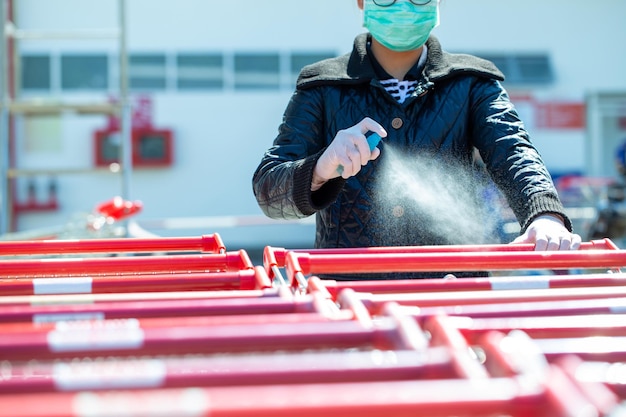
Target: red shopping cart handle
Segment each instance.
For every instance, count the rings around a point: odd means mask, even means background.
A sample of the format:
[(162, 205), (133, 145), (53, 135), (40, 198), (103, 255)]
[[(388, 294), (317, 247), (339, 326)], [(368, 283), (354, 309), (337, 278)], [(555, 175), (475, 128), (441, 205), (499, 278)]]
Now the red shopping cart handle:
[(143, 203), (137, 200), (133, 201), (125, 200), (118, 196), (117, 196), (109, 200), (101, 203), (95, 206), (94, 211), (107, 217), (110, 217), (116, 220), (123, 220), (141, 211), (143, 207)]
[(73, 253), (77, 254), (84, 253), (159, 252), (190, 252), (223, 253), (227, 250), (220, 235), (215, 233), (198, 236), (131, 238), (70, 239), (44, 240), (0, 241), (0, 254), (5, 255), (52, 255)]

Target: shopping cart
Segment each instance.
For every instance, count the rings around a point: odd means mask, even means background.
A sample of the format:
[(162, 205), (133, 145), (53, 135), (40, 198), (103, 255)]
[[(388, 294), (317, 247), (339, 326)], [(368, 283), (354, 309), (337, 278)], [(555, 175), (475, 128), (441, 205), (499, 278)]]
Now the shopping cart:
[[(626, 277), (621, 269), (626, 263), (626, 253), (607, 238), (583, 243), (580, 250), (568, 252), (534, 252), (531, 245), (499, 245), (331, 249), (292, 249), (265, 247), (263, 265), (252, 264), (244, 250), (228, 250), (217, 233), (197, 237), (171, 238), (162, 237), (0, 242), (0, 331), (0, 415), (23, 416), (143, 415), (268, 416), (497, 416), (617, 416), (626, 412)], [(489, 277), (371, 281), (358, 279), (361, 273), (446, 270), (493, 271)], [(339, 281), (320, 277), (337, 273), (354, 275), (355, 280)], [(528, 275), (517, 272), (560, 270), (568, 273)]]

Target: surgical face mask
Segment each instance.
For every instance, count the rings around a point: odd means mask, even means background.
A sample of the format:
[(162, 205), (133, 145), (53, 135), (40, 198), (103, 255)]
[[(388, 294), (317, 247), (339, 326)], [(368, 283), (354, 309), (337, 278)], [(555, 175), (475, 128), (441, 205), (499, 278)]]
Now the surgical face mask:
[(424, 5), (417, 5), (408, 0), (397, 0), (388, 6), (380, 6), (373, 0), (364, 0), (364, 25), (378, 42), (390, 50), (402, 52), (419, 48), (426, 42), (431, 32), (439, 23), (439, 0), (432, 0)]

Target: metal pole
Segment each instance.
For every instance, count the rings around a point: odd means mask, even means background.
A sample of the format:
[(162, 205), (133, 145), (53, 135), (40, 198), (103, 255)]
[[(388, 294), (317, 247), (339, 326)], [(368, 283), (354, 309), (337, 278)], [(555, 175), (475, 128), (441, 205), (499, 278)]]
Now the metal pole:
[(601, 154), (602, 150), (601, 137), (601, 117), (599, 93), (595, 92), (588, 95), (587, 108), (587, 147), (588, 145), (587, 161), (588, 175), (595, 176), (602, 175), (602, 169)]
[(8, 232), (10, 211), (9, 202), (9, 181), (8, 177), (9, 163), (9, 155), (10, 151), (9, 146), (9, 118), (8, 77), (7, 46), (7, 40), (5, 30), (7, 15), (7, 1), (1, 0), (0, 13), (0, 71), (2, 72), (0, 83), (0, 178), (3, 183), (1, 188), (0, 201), (0, 236)]
[(126, 4), (125, 0), (118, 0), (119, 24), (119, 69), (120, 111), (120, 118), (121, 122), (120, 127), (121, 142), (119, 159), (121, 167), (121, 177), (122, 198), (126, 200), (131, 200), (132, 156), (132, 133), (131, 106), (128, 96), (128, 65), (127, 50), (126, 27)]

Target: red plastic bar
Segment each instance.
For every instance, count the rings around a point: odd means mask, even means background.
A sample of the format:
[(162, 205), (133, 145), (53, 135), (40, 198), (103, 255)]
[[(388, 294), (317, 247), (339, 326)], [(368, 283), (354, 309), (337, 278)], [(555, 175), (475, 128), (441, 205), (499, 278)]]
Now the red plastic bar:
[(108, 302), (104, 302), (93, 304), (82, 304), (38, 305), (32, 306), (16, 305), (0, 306), (0, 323), (23, 322), (33, 322), (38, 323), (51, 321), (134, 318), (200, 316), (209, 315), (262, 314), (309, 312), (315, 311), (314, 298), (302, 298), (295, 300), (278, 297), (243, 298), (229, 298), (199, 299), (195, 298), (168, 300), (152, 300)]
[[(294, 252), (300, 254), (323, 255), (361, 255), (384, 254), (417, 254), (440, 253), (511, 252), (518, 252), (522, 251), (530, 252), (534, 251), (534, 245), (530, 244), (487, 244), (483, 245), (437, 245), (415, 246), (373, 247), (349, 248), (292, 249), (268, 246), (264, 248), (263, 259), (264, 267), (272, 278), (277, 266), (279, 268), (286, 266), (286, 256), (288, 252)], [(620, 250), (610, 239), (606, 238), (581, 243), (580, 250)]]
[(433, 348), (423, 352), (398, 351), (385, 355), (378, 351), (350, 351), (303, 353), (256, 353), (252, 355), (234, 355), (145, 358), (139, 359), (121, 358), (98, 360), (41, 362), (27, 363), (4, 361), (3, 376), (0, 380), (0, 390), (1, 394), (117, 389), (206, 387), (345, 382), (375, 381), (432, 380), (456, 377), (451, 367), (450, 356), (445, 348)]
[(89, 294), (69, 294), (47, 295), (23, 296), (10, 296), (0, 297), (0, 307), (17, 306), (44, 306), (64, 304), (95, 304), (117, 302), (154, 301), (195, 300), (230, 299), (242, 299), (240, 300), (270, 297), (275, 297), (282, 293), (284, 297), (285, 292), (278, 289), (266, 289), (264, 290), (227, 290), (205, 291), (178, 291), (156, 292), (144, 292)]
[(590, 384), (608, 387), (612, 392), (615, 395), (623, 401), (626, 400), (626, 366), (622, 363), (618, 363), (591, 361), (584, 361), (580, 358), (574, 355), (566, 355), (566, 356), (555, 359), (555, 363), (563, 368), (570, 378), (574, 379), (580, 384), (584, 386)]
[[(367, 327), (371, 327), (374, 325), (372, 317), (360, 299), (355, 295), (353, 291), (347, 290), (341, 294), (339, 302), (341, 305), (341, 309), (345, 311), (350, 311), (354, 315), (355, 319), (359, 321), (363, 326)], [(313, 294), (319, 294), (318, 292)]]
[(557, 358), (567, 355), (575, 355), (584, 360), (589, 361), (605, 361), (615, 363), (626, 362), (626, 336), (616, 337), (601, 337), (596, 337), (565, 338), (541, 339), (534, 339), (537, 344), (549, 360), (553, 361)]
[[(418, 319), (438, 314), (444, 314), (450, 316), (465, 316), (475, 318), (487, 318), (545, 316), (579, 315), (622, 314), (626, 313), (626, 297), (609, 297), (609, 298), (565, 300), (553, 301), (498, 302), (481, 304), (434, 306), (430, 307), (412, 307), (412, 314)], [(376, 314), (385, 304), (369, 303), (365, 300), (365, 304), (372, 314)]]
[[(507, 252), (530, 251), (534, 250), (534, 244), (486, 244), (482, 245), (436, 245), (414, 246), (372, 247), (348, 248), (329, 248), (307, 249), (287, 249), (279, 247), (266, 246), (264, 249), (264, 265), (268, 271), (273, 266), (284, 267), (287, 252), (306, 253), (313, 255), (346, 255), (400, 253), (445, 253), (468, 252)], [(595, 250), (599, 249), (612, 250), (618, 250), (618, 248), (610, 239), (607, 238), (581, 243), (580, 250)]]
[(83, 258), (59, 258), (6, 260), (0, 261), (0, 278), (34, 277), (76, 276), (155, 273), (236, 271), (246, 269), (252, 269), (254, 266), (245, 250), (241, 250), (215, 254), (193, 255), (151, 256), (125, 257)]
[(176, 327), (153, 327), (143, 328), (134, 320), (110, 321), (103, 323), (92, 322), (91, 327), (62, 324), (45, 333), (13, 333), (0, 340), (0, 356), (5, 360), (22, 360), (84, 357), (154, 355), (263, 352), (279, 351), (326, 350), (331, 349), (392, 350), (397, 349), (393, 342), (399, 329), (392, 319), (378, 321), (374, 328), (365, 328), (356, 321), (333, 321), (294, 323), (279, 323), (273, 322), (249, 324)]
[[(132, 301), (178, 300), (223, 299), (243, 299), (279, 296), (289, 300), (293, 299), (293, 293), (286, 287), (239, 290), (234, 289), (214, 290), (152, 291), (148, 288), (143, 288), (143, 292), (123, 292), (93, 293), (79, 292), (60, 294), (14, 295), (0, 296), (0, 306), (37, 306), (65, 304), (91, 304), (107, 302), (123, 301), (127, 302)], [(75, 278), (57, 278), (61, 281), (86, 280), (85, 276)], [(263, 277), (265, 277), (262, 267), (258, 266), (254, 270), (260, 270)], [(185, 276), (172, 274), (172, 277)], [(317, 293), (314, 297), (320, 297)], [(120, 277), (117, 279), (126, 279)]]
[(559, 367), (554, 366), (550, 366), (545, 380), (546, 394), (549, 403), (554, 415), (567, 416), (576, 416), (581, 414), (581, 410), (589, 410), (594, 415), (601, 415), (599, 410), (594, 405), (583, 393), (580, 387), (572, 382)]
[(470, 348), (466, 341), (458, 330), (450, 325), (446, 317), (440, 316), (433, 316), (425, 320), (424, 329), (431, 333), (431, 346), (445, 346), (452, 352), (455, 368), (461, 376), (470, 379), (487, 379), (489, 376), (485, 368), (471, 354)]
[(534, 339), (551, 338), (602, 337), (622, 336), (626, 335), (626, 314), (616, 314), (614, 315), (583, 315), (548, 317), (493, 318), (487, 319), (475, 319), (460, 317), (447, 317), (448, 322), (456, 329), (471, 343), (477, 343), (478, 338), (484, 333), (494, 331), (508, 333), (514, 330), (524, 331), (528, 336)]
[(597, 384), (593, 387), (582, 384), (567, 375), (562, 366), (557, 366), (550, 364), (537, 345), (525, 331), (515, 330), (506, 336), (498, 331), (492, 331), (482, 336), (481, 346), (484, 350), (488, 359), (490, 369), (496, 375), (525, 375), (536, 380), (541, 379), (545, 381), (548, 398), (555, 410), (562, 410), (556, 415), (577, 415), (580, 411), (579, 407), (594, 405), (590, 410), (598, 415), (609, 415), (618, 405), (617, 397), (613, 395), (607, 387)]
[(316, 274), (330, 274), (334, 273), (351, 274), (385, 272), (469, 271), (522, 270), (592, 268), (618, 268), (626, 265), (626, 250), (578, 250), (576, 251), (531, 251), (436, 253), (390, 253), (342, 254), (334, 255), (288, 252), (285, 261), (285, 267), (287, 275), (294, 285), (293, 278), (298, 272), (305, 275)]
[(520, 374), (521, 370), (517, 365), (510, 360), (509, 354), (502, 349), (503, 341), (506, 337), (506, 335), (500, 332), (494, 331), (483, 333), (478, 339), (477, 344), (483, 352), (485, 356), (485, 367), (491, 377), (511, 377)]
[(309, 312), (258, 314), (245, 314), (202, 316), (171, 317), (119, 319), (113, 320), (92, 320), (45, 322), (36, 323), (26, 322), (0, 323), (0, 334), (7, 336), (11, 334), (20, 334), (20, 336), (36, 334), (45, 334), (58, 328), (90, 329), (118, 325), (125, 321), (142, 328), (164, 328), (205, 327), (219, 325), (248, 325), (274, 323), (288, 323), (296, 325), (302, 323), (334, 321), (349, 321), (355, 319), (351, 312), (344, 310), (339, 313), (329, 316), (317, 311)]
[[(320, 290), (322, 286), (335, 299), (338, 293), (345, 289), (351, 289), (357, 292), (376, 293), (434, 292), (475, 291), (529, 289), (563, 288), (611, 286), (626, 286), (626, 273), (616, 273), (613, 274), (548, 275), (530, 276), (509, 276), (482, 278), (445, 279), (393, 280), (367, 281), (338, 281), (327, 279), (321, 280), (316, 277), (309, 277), (309, 291)], [(315, 283), (313, 289), (310, 288), (313, 282)]]
[(118, 293), (124, 293), (141, 291), (148, 292), (175, 291), (237, 290), (247, 290), (271, 288), (272, 284), (264, 269), (260, 267), (231, 272), (178, 273), (115, 276), (35, 278), (0, 279), (0, 304), (3, 297), (17, 295), (81, 294)]
[(169, 237), (147, 238), (116, 238), (94, 239), (58, 240), (5, 241), (0, 241), (0, 256), (11, 255), (55, 255), (73, 253), (108, 253), (131, 252), (135, 253), (150, 252), (166, 252), (197, 251), (208, 253), (221, 253), (227, 250), (219, 234), (215, 233), (196, 237)]
[[(123, 410), (128, 415), (150, 415), (158, 412), (162, 415), (192, 415), (198, 417), (248, 417), (252, 415), (280, 417), (345, 417), (349, 416), (388, 417), (414, 417), (418, 415), (433, 417), (467, 416), (480, 417), (499, 415), (518, 417), (574, 416), (578, 414), (564, 414), (559, 410), (554, 409), (546, 394), (546, 389), (539, 383), (511, 378), (492, 378), (479, 383), (462, 379), (417, 381), (386, 381), (354, 383), (333, 383), (201, 388), (110, 391), (71, 393), (53, 393), (5, 395), (0, 402), (0, 414), (16, 417), (79, 417), (96, 414), (107, 416), (119, 415), (119, 410)], [(583, 398), (576, 398), (571, 401), (572, 407), (593, 411)]]
[(579, 371), (584, 363), (581, 358), (574, 355), (567, 355), (556, 360), (555, 364), (559, 366), (570, 380), (579, 387), (587, 399), (594, 405), (596, 409), (600, 411), (601, 415), (610, 415), (619, 403), (620, 399), (605, 382), (589, 380), (585, 380), (578, 377)]
[[(397, 348), (418, 351), (426, 349), (429, 345), (429, 341), (426, 334), (412, 317), (402, 313), (396, 303), (387, 303), (382, 310), (381, 315), (393, 319), (400, 330), (396, 335), (394, 343)], [(363, 326), (367, 328), (374, 327), (375, 323), (369, 312), (356, 293), (348, 289), (342, 292), (336, 304), (341, 306), (340, 312), (350, 312), (357, 321)], [(335, 304), (330, 298), (325, 296), (322, 292), (313, 292), (312, 295), (318, 297), (318, 299)]]
[(465, 306), (475, 304), (516, 303), (527, 303), (543, 301), (553, 302), (558, 301), (590, 300), (622, 297), (626, 297), (626, 287), (593, 287), (589, 288), (563, 288), (543, 290), (523, 290), (489, 291), (446, 292), (378, 294), (357, 293), (368, 308), (383, 305), (388, 302), (396, 302), (402, 305), (409, 305), (421, 307)]

